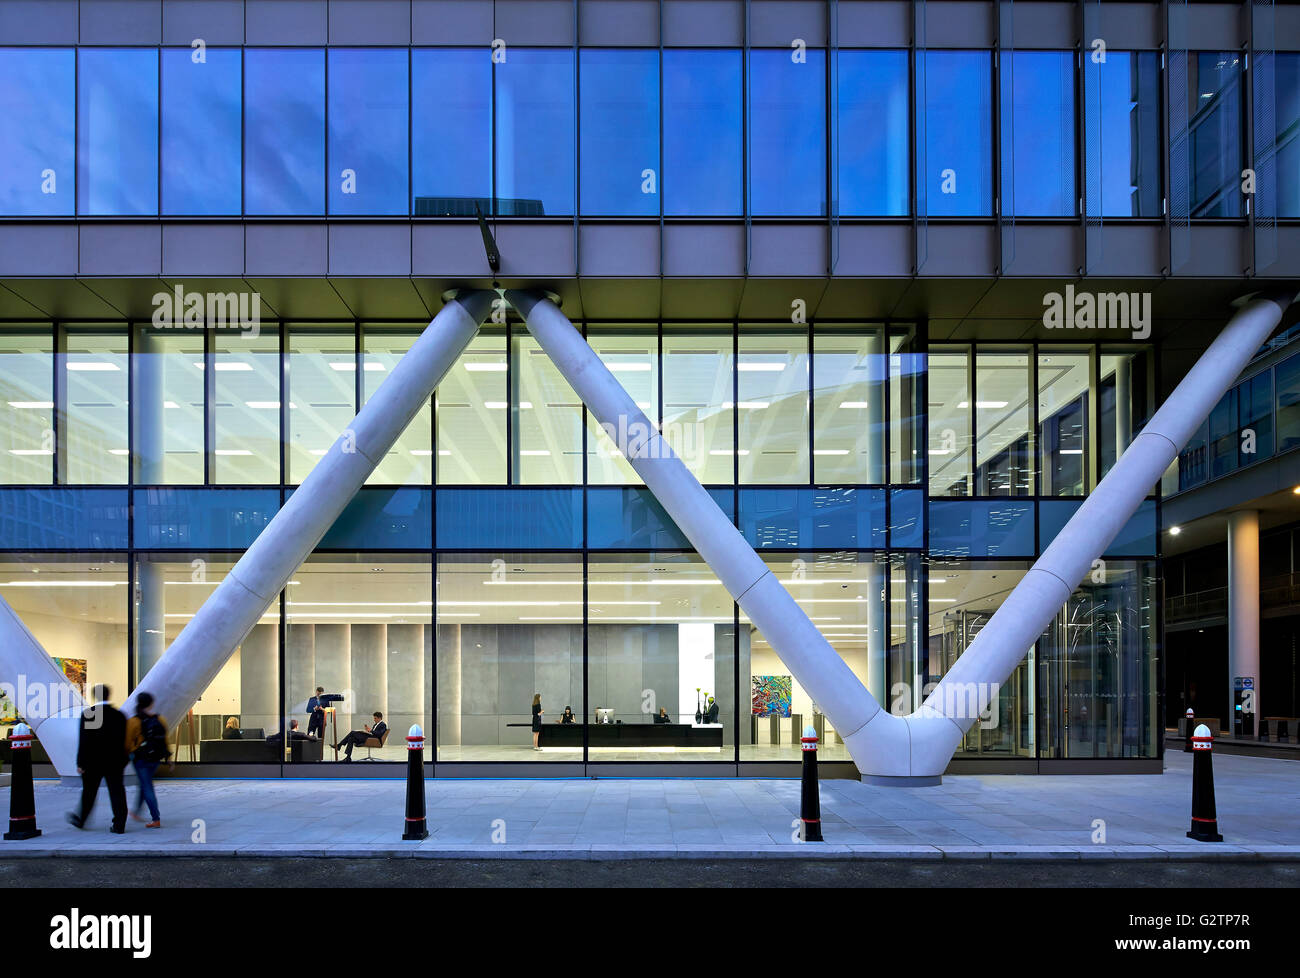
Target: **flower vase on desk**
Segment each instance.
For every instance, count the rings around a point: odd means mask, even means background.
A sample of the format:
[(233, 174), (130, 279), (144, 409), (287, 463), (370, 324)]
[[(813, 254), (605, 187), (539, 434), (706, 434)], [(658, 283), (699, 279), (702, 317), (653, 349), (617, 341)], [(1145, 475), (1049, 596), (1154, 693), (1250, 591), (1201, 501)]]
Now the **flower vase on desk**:
[(695, 715), (695, 724), (698, 725), (702, 724), (703, 714), (702, 707), (700, 701), (699, 694), (699, 690), (697, 687), (697, 709)]

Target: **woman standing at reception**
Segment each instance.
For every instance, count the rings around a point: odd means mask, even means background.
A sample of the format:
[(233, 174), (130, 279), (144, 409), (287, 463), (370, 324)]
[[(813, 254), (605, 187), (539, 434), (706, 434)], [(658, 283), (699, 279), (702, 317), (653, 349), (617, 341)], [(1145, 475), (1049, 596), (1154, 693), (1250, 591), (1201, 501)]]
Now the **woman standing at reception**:
[(533, 700), (532, 707), (532, 716), (533, 750), (540, 750), (539, 740), (542, 727), (542, 718), (543, 711), (541, 705), (541, 697), (540, 693), (536, 693)]

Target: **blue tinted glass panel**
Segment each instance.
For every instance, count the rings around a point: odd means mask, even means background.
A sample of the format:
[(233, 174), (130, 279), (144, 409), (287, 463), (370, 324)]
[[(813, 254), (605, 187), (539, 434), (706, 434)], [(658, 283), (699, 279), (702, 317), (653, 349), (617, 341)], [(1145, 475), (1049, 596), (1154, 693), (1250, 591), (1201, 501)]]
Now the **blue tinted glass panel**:
[(161, 119), (162, 213), (172, 215), (238, 215), (241, 210), (241, 165), (242, 60), (240, 49), (207, 49), (205, 62), (194, 63), (190, 49), (162, 49), (161, 54), (162, 92)]
[(908, 213), (910, 136), (909, 125), (908, 57), (905, 51), (840, 51), (837, 59), (837, 188), (839, 213), (846, 215), (889, 216)]
[[(1189, 56), (1188, 87), (1187, 91), (1191, 161), (1191, 217), (1237, 217), (1242, 215), (1241, 171), (1244, 134), (1243, 125), (1242, 59), (1239, 52), (1197, 52)], [(1170, 98), (1176, 98), (1179, 94), (1171, 91)]]
[(1300, 53), (1287, 52), (1275, 54), (1276, 128), (1277, 160), (1276, 165), (1278, 192), (1278, 216), (1286, 218), (1300, 218)]
[(124, 216), (157, 214), (158, 200), (158, 51), (154, 49), (80, 49), (78, 55), (77, 142), (77, 193), (79, 214)]
[(509, 49), (506, 62), (495, 65), (496, 195), (497, 213), (504, 215), (573, 215), (574, 202), (575, 106), (573, 51), (569, 49)]
[(255, 49), (245, 50), (245, 213), (252, 215), (320, 215), (324, 210), (325, 147), (325, 66), (323, 50)]
[(577, 549), (582, 547), (582, 489), (441, 489), (437, 491), (437, 547), (445, 549)]
[(653, 216), (659, 214), (659, 54), (657, 50), (621, 49), (583, 49), (580, 56), (581, 102), (580, 150), (582, 210), (583, 214)]
[(33, 488), (0, 489), (0, 532), (6, 549), (123, 549), (128, 546), (127, 531), (129, 511), (127, 490), (112, 489)]
[(834, 488), (808, 489), (743, 489), (739, 491), (740, 527), (745, 538), (757, 549), (823, 548), (880, 549), (886, 546), (885, 489)]
[(371, 48), (365, 49), (330, 48), (329, 53), (329, 205), (331, 214), (360, 215), (404, 215), (408, 213), (408, 51), (404, 49)]
[(0, 48), (0, 214), (18, 216), (74, 214), (75, 192), (75, 54), (73, 50)]
[(249, 547), (279, 509), (279, 491), (271, 489), (169, 488), (135, 490), (134, 495), (134, 530), (135, 546), (140, 548), (213, 549), (237, 549)]
[(1074, 120), (1074, 51), (1017, 51), (1001, 59), (1002, 197), (1004, 212), (1020, 216), (1073, 216), (1076, 212)]
[[(1138, 510), (1121, 529), (1114, 540), (1105, 550), (1105, 557), (1155, 556), (1156, 540), (1156, 513), (1154, 500), (1146, 500), (1140, 505)], [(1039, 546), (1040, 552), (1046, 549), (1082, 504), (1080, 500), (1053, 500), (1039, 502)]]
[(412, 124), (413, 212), (416, 216), (473, 215), (475, 201), (484, 215), (491, 212), (492, 65), (490, 52), (482, 49), (416, 49), (412, 51)]
[(427, 549), (432, 541), (432, 489), (415, 487), (392, 488), (386, 487), (364, 487), (351, 501), (319, 543), (321, 549)]
[(667, 49), (663, 53), (663, 125), (664, 135), (662, 187), (665, 214), (676, 216), (729, 216), (742, 214), (742, 69), (740, 50)]
[(1278, 363), (1275, 369), (1277, 414), (1276, 427), (1277, 450), (1279, 453), (1300, 447), (1300, 354)]
[[(592, 549), (636, 550), (660, 550), (691, 549), (691, 544), (672, 519), (648, 490), (637, 488), (594, 488), (588, 490), (588, 547)], [(730, 520), (734, 518), (734, 495), (731, 489), (711, 489), (709, 495)]]
[(895, 548), (923, 548), (925, 544), (925, 527), (924, 522), (925, 504), (924, 493), (918, 489), (892, 489), (890, 500), (890, 547)]
[(750, 100), (749, 131), (750, 213), (762, 216), (803, 216), (825, 214), (826, 152), (826, 100), (825, 51), (807, 49), (805, 62), (794, 62), (792, 49), (775, 50), (752, 50), (750, 54)]
[(917, 177), (918, 209), (921, 216), (990, 216), (992, 196), (992, 128), (990, 58), (988, 52), (928, 51), (917, 53)]
[(1108, 51), (1105, 62), (1087, 61), (1085, 72), (1085, 106), (1088, 186), (1087, 207), (1090, 215), (1125, 217), (1159, 217), (1162, 211), (1161, 108), (1160, 55), (1156, 52)]
[(937, 556), (998, 557), (1031, 557), (1035, 555), (1034, 523), (1034, 503), (1030, 501), (931, 500), (928, 507), (930, 553)]

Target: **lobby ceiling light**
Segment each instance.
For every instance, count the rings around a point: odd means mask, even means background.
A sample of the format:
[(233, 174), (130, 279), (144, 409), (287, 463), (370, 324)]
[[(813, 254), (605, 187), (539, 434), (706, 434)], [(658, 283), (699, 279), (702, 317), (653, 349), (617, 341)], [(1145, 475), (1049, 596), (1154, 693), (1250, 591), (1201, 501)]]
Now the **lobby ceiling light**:
[(11, 587), (40, 587), (44, 588), (53, 587), (105, 587), (126, 586), (126, 581), (84, 580), (51, 580), (47, 578), (39, 581), (27, 580), (10, 581), (2, 586)]
[(1298, 485), (1291, 491), (1296, 495), (1300, 496), (1300, 485)]
[(869, 409), (871, 403), (863, 401), (845, 401), (840, 404), (838, 408), (845, 409), (853, 409), (862, 410)]
[(521, 450), (519, 455), (527, 457), (549, 457), (552, 453), (548, 450), (542, 449), (540, 450)]
[(747, 362), (741, 362), (737, 365), (737, 369), (742, 372), (782, 372), (785, 368), (787, 364), (776, 362), (749, 361)]
[(607, 368), (612, 372), (649, 372), (651, 369), (651, 364), (647, 362), (624, 362), (622, 363), (610, 363), (606, 364)]
[[(329, 364), (330, 368), (339, 372), (355, 372), (356, 368), (355, 362), (351, 361), (331, 361)], [(386, 369), (383, 364), (375, 361), (366, 361), (363, 365), (363, 371), (368, 372), (381, 372)]]
[[(220, 361), (214, 364), (214, 369), (218, 372), (250, 372), (254, 369), (252, 365), (241, 361)], [(195, 361), (194, 366), (201, 370), (205, 369), (204, 361)]]
[[(1008, 402), (1004, 401), (994, 401), (976, 401), (976, 408), (990, 410), (1002, 409), (1008, 407)], [(958, 409), (969, 409), (969, 401), (963, 401), (958, 404)]]
[(53, 455), (53, 450), (39, 449), (10, 449), (9, 454), (17, 456), (49, 456)]
[(945, 449), (930, 449), (927, 455), (934, 456), (946, 456), (952, 454), (951, 450)]
[(254, 453), (250, 450), (242, 449), (216, 449), (214, 455), (221, 457), (251, 457)]
[(815, 449), (813, 452), (814, 456), (846, 456), (849, 454), (849, 450), (843, 449)]
[(9, 401), (8, 403), (12, 408), (20, 410), (30, 410), (53, 409), (53, 402), (45, 401)]
[(1170, 535), (1176, 536), (1180, 534), (1181, 530), (1180, 526), (1171, 526), (1169, 530)]
[(87, 372), (115, 372), (121, 369), (118, 365), (103, 361), (87, 361), (85, 362), (68, 362), (67, 367), (68, 371)]
[(463, 367), (469, 372), (507, 372), (507, 364), (503, 362), (466, 362)]

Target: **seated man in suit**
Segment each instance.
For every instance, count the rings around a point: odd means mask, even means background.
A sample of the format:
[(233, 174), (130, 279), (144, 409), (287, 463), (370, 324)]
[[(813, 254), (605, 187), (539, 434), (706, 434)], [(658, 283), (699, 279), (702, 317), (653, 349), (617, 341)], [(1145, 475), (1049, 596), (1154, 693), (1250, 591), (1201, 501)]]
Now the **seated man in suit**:
[(704, 722), (710, 724), (715, 724), (719, 723), (719, 715), (720, 709), (719, 705), (713, 697), (710, 697), (708, 709), (705, 714)]
[[(289, 731), (288, 731), (290, 742), (298, 741), (317, 740), (315, 735), (302, 732), (299, 728), (299, 722), (296, 718), (289, 721)], [(278, 744), (282, 743), (284, 738), (282, 732), (277, 732), (270, 735), (266, 738), (268, 744)]]
[(334, 750), (345, 749), (346, 753), (345, 761), (350, 761), (353, 748), (365, 744), (366, 740), (372, 737), (382, 740), (384, 734), (388, 728), (383, 719), (381, 712), (377, 711), (373, 714), (374, 724), (365, 725), (361, 731), (352, 731), (338, 743), (334, 746)]

